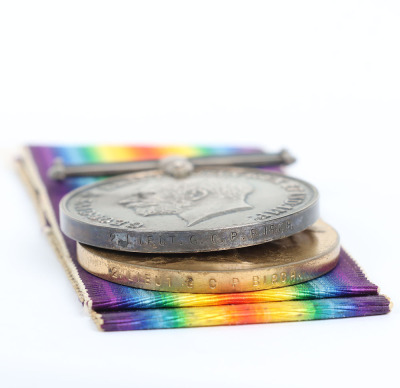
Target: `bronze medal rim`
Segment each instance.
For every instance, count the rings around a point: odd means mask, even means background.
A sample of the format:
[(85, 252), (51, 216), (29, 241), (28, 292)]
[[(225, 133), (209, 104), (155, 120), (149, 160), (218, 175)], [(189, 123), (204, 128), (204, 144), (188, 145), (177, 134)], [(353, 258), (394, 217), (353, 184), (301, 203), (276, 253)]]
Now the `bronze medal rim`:
[[(254, 263), (245, 263), (252, 268), (245, 268), (223, 269), (224, 263), (218, 262), (210, 263), (215, 267), (220, 264), (221, 269), (205, 269), (200, 266), (198, 270), (193, 269), (193, 264), (185, 266), (185, 261), (178, 259), (173, 268), (167, 268), (160, 266), (140, 265), (139, 257), (148, 256), (162, 257), (162, 255), (138, 254), (106, 250), (77, 243), (77, 253), (78, 261), (83, 268), (94, 275), (106, 280), (131, 287), (157, 291), (196, 293), (225, 293), (254, 291), (287, 286), (304, 282), (320, 276), (332, 270), (337, 264), (340, 251), (339, 236), (335, 229), (324, 222), (319, 220), (308, 229), (293, 236), (252, 247), (229, 251), (202, 253), (203, 257), (226, 254), (232, 254), (232, 251), (256, 251), (256, 255), (264, 249), (270, 252), (273, 244), (273, 251), (278, 256), (285, 257), (279, 261), (274, 259), (264, 266), (261, 259), (256, 259)], [(178, 255), (164, 255), (166, 266), (169, 259), (173, 259)], [(180, 254), (179, 256), (194, 258), (200, 254)], [(134, 264), (126, 262), (132, 257), (137, 260)], [(315, 241), (309, 242), (306, 234), (310, 235)], [(293, 244), (293, 239), (297, 239), (299, 247)], [(302, 245), (302, 240), (307, 242)]]

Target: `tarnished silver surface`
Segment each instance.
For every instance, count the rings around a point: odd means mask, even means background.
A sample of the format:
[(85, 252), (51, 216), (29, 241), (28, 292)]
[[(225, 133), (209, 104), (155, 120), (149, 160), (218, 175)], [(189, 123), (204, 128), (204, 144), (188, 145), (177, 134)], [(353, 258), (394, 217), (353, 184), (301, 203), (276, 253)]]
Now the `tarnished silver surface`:
[(258, 244), (292, 235), (305, 229), (318, 219), (318, 193), (314, 187), (306, 182), (279, 174), (254, 169), (232, 168), (199, 168), (186, 178), (178, 179), (156, 171), (129, 174), (107, 179), (75, 190), (64, 197), (60, 204), (61, 228), (66, 235), (77, 241), (97, 247), (134, 252), (165, 253), (213, 251), (244, 247)]

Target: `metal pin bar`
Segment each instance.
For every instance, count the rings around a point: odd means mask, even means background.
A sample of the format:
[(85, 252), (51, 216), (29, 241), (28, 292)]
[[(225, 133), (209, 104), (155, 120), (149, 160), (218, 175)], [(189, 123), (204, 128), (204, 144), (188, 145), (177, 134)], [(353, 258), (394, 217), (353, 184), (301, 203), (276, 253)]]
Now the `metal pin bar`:
[[(112, 176), (132, 172), (151, 170), (160, 168), (160, 160), (135, 161), (129, 162), (107, 163), (100, 163), (76, 165), (65, 165), (61, 158), (57, 158), (48, 171), (48, 176), (54, 180), (63, 180), (69, 177), (81, 177)], [(188, 159), (195, 167), (214, 166), (229, 166), (252, 167), (287, 165), (295, 162), (295, 158), (286, 150), (283, 150), (278, 153), (265, 153), (243, 154), (221, 155), (214, 156), (194, 157)]]

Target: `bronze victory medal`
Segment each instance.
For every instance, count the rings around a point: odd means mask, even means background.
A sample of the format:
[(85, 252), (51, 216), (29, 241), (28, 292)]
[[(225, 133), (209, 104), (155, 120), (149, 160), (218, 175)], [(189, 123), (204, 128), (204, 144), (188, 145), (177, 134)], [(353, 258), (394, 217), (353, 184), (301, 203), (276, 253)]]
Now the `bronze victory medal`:
[(85, 270), (105, 280), (137, 288), (160, 291), (198, 293), (226, 293), (252, 291), (288, 286), (310, 280), (326, 273), (336, 266), (340, 250), (338, 234), (332, 227), (320, 220), (311, 227), (293, 236), (267, 243), (250, 247), (219, 252), (193, 253), (167, 255), (119, 252), (90, 247), (82, 244), (77, 244), (78, 261)]
[(195, 252), (224, 250), (254, 245), (286, 237), (304, 230), (318, 219), (318, 194), (316, 189), (306, 182), (279, 174), (255, 169), (235, 168), (197, 168), (188, 177), (177, 179), (158, 170), (118, 176), (76, 189), (64, 197), (60, 204), (61, 228), (66, 235), (80, 242), (93, 246), (109, 249), (134, 252), (163, 253)]

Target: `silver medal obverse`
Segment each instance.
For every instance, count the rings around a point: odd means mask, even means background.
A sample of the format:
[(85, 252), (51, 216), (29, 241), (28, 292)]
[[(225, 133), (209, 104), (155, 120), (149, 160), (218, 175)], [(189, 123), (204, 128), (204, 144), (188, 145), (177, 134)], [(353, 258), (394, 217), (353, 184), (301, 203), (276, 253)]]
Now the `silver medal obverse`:
[(199, 168), (182, 178), (173, 177), (158, 170), (128, 174), (106, 179), (77, 189), (66, 195), (60, 204), (61, 229), (70, 238), (89, 245), (109, 249), (135, 252), (160, 253), (168, 253), (214, 251), (250, 246), (286, 237), (304, 230), (318, 219), (318, 192), (313, 186), (301, 180), (275, 173), (254, 169), (223, 167), (225, 168)]

